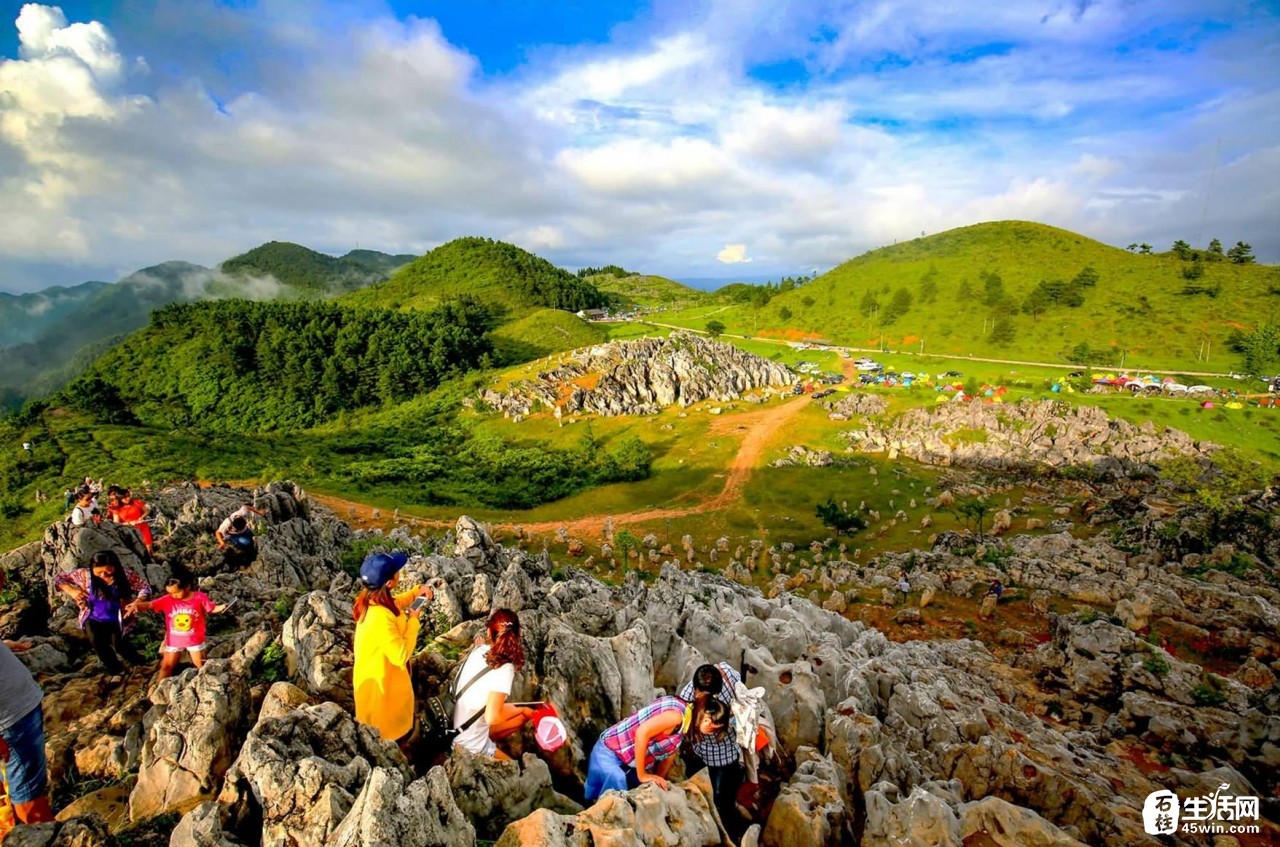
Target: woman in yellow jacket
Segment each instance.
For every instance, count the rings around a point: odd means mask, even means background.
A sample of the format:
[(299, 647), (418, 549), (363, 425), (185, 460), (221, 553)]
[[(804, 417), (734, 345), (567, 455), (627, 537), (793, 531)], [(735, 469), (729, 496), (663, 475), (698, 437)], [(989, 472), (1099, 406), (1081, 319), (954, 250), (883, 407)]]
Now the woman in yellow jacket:
[(354, 604), (355, 629), (353, 678), (357, 721), (376, 728), (383, 739), (405, 742), (414, 728), (415, 699), (407, 663), (414, 650), (420, 629), (420, 614), (427, 607), (423, 605), (415, 612), (409, 608), (418, 596), (433, 600), (433, 591), (427, 586), (394, 595), (391, 590), (398, 585), (400, 571), (409, 559), (405, 553), (375, 553), (366, 558), (360, 569), (361, 590)]

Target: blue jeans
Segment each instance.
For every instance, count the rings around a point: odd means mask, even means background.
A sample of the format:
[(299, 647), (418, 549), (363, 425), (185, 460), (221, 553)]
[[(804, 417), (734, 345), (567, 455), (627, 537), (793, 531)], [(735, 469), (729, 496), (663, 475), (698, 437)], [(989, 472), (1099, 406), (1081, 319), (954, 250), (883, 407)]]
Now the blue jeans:
[(587, 800), (595, 800), (608, 790), (624, 791), (638, 786), (635, 769), (625, 765), (615, 752), (606, 746), (602, 738), (596, 742), (589, 757), (587, 778), (584, 787), (584, 795)]
[(6, 775), (11, 802), (15, 805), (33, 802), (47, 792), (47, 767), (42, 707), (37, 705), (31, 712), (0, 734), (10, 751), (6, 766)]

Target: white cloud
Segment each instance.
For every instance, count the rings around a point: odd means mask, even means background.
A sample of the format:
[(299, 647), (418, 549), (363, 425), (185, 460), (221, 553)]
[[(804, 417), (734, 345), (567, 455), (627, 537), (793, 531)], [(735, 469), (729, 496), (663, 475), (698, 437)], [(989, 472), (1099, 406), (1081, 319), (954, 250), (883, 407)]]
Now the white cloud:
[(732, 264), (747, 263), (753, 260), (746, 256), (747, 250), (746, 244), (725, 244), (724, 248), (718, 252), (716, 257), (719, 262), (726, 264)]
[[(1221, 220), (1223, 240), (1250, 240), (1265, 262), (1279, 258), (1280, 55), (1275, 26), (1210, 37), (1194, 51), (1114, 50), (1119, 42), (1203, 14), (1190, 0), (1154, 5), (943, 6), (923, 0), (885, 0), (855, 4), (832, 0), (716, 0), (691, 11), (686, 3), (659, 7), (649, 30), (634, 25), (613, 43), (540, 50), (526, 66), (494, 78), (431, 20), (355, 17), (336, 35), (321, 12), (285, 16), (261, 6), (216, 9), (217, 20), (235, 25), (201, 30), (253, 48), (271, 71), (236, 84), (206, 85), (203, 65), (171, 77), (172, 54), (125, 58), (101, 22), (70, 22), (52, 6), (27, 5), (19, 15), (20, 58), (0, 61), (0, 192), (8, 207), (0, 235), (0, 273), (23, 262), (91, 260), (99, 266), (136, 267), (176, 257), (210, 265), (273, 237), (337, 252), (357, 245), (410, 253), (467, 234), (503, 237), (569, 266), (611, 263), (668, 274), (707, 275), (746, 258), (749, 243), (763, 272), (830, 266), (871, 247), (982, 220), (1029, 217), (1116, 243), (1168, 243)], [(793, 62), (812, 73), (775, 86), (752, 74), (768, 62)], [(708, 247), (728, 234), (737, 240), (713, 261)]]

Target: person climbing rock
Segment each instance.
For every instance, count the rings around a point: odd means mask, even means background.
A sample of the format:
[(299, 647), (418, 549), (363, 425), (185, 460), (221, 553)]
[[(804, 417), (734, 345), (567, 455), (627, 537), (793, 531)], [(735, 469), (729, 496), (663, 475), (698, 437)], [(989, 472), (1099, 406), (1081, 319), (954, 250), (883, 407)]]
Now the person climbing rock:
[(186, 566), (175, 565), (170, 568), (171, 575), (165, 585), (165, 596), (152, 601), (141, 599), (134, 600), (127, 609), (131, 614), (149, 610), (163, 613), (166, 620), (166, 635), (161, 651), (161, 661), (157, 679), (164, 679), (173, 675), (183, 652), (188, 652), (195, 667), (199, 669), (204, 663), (207, 649), (206, 642), (207, 615), (224, 613), (228, 606), (214, 604), (207, 594), (198, 590), (195, 577)]
[(82, 527), (91, 523), (98, 524), (102, 523), (102, 516), (97, 510), (96, 502), (92, 493), (87, 487), (82, 487), (76, 491), (75, 500), (75, 505), (71, 512), (69, 520), (73, 526)]
[(96, 653), (108, 672), (114, 675), (124, 672), (120, 657), (132, 665), (144, 664), (144, 660), (125, 638), (134, 625), (135, 617), (126, 607), (135, 597), (146, 599), (152, 595), (151, 587), (140, 575), (122, 565), (117, 554), (110, 549), (93, 553), (88, 566), (60, 573), (55, 578), (54, 587), (71, 597), (80, 608), (79, 621), (81, 628), (85, 630)]
[(608, 729), (600, 736), (590, 755), (584, 793), (587, 800), (595, 800), (608, 790), (624, 791), (650, 781), (664, 790), (670, 786), (666, 778), (675, 760), (675, 754), (683, 744), (691, 744), (701, 739), (722, 733), (728, 728), (730, 712), (723, 702), (700, 692), (692, 702), (670, 695), (660, 697)]
[[(733, 733), (724, 733), (700, 737), (687, 746), (697, 760), (687, 772), (695, 772), (702, 764), (708, 768), (715, 800), (724, 821), (734, 809), (737, 792), (742, 782), (741, 750)], [(742, 681), (738, 671), (728, 664), (723, 662), (715, 665), (705, 664), (697, 668), (692, 678), (679, 692), (680, 698), (691, 703), (699, 693), (717, 699), (730, 708), (734, 699), (734, 686)]]
[(153, 553), (153, 536), (148, 520), (149, 508), (145, 502), (135, 497), (130, 489), (112, 487), (108, 492), (108, 517), (114, 522), (132, 527), (137, 531), (149, 556)]
[(507, 609), (495, 609), (486, 621), (486, 641), (471, 651), (457, 677), (458, 690), (462, 692), (456, 703), (453, 717), (454, 728), (460, 731), (453, 744), (477, 754), (508, 761), (510, 757), (494, 743), (515, 733), (533, 716), (534, 708), (514, 706), (506, 702), (512, 690), (516, 673), (523, 667), (525, 660), (518, 615)]
[(414, 730), (415, 698), (407, 663), (414, 650), (420, 628), (420, 617), (426, 605), (410, 611), (410, 607), (420, 595), (430, 601), (435, 595), (427, 584), (393, 596), (392, 591), (399, 583), (399, 573), (409, 559), (405, 553), (372, 553), (362, 563), (359, 576), (361, 588), (353, 607), (355, 621), (353, 679), (356, 720), (377, 729), (383, 739), (395, 740), (406, 750)]
[(5, 640), (0, 646), (0, 758), (3, 762), (9, 798), (18, 823), (31, 824), (55, 820), (49, 798), (42, 701), (43, 692), (29, 670), (13, 653), (30, 647), (25, 643)]
[(246, 565), (253, 561), (258, 553), (253, 531), (249, 524), (250, 515), (262, 517), (265, 513), (254, 508), (251, 503), (246, 503), (223, 520), (215, 532), (217, 548), (224, 553), (227, 563), (235, 567)]

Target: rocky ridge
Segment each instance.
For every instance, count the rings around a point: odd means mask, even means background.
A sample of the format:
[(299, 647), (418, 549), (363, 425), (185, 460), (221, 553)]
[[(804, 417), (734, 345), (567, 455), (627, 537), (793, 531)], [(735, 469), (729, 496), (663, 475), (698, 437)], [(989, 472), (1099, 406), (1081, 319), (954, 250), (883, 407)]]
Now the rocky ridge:
[(502, 411), (505, 416), (523, 417), (540, 408), (551, 410), (558, 416), (592, 413), (604, 416), (655, 414), (671, 405), (687, 406), (706, 400), (729, 402), (743, 398), (746, 394), (773, 393), (780, 388), (795, 385), (799, 379), (783, 365), (754, 355), (726, 343), (717, 342), (687, 331), (676, 331), (669, 337), (603, 344), (565, 354), (566, 361), (549, 370), (538, 373), (535, 380), (518, 380), (505, 393), (486, 388), (479, 396), (486, 406)]
[(1214, 444), (1196, 441), (1172, 427), (1159, 429), (1149, 422), (1136, 426), (1092, 406), (1074, 406), (1064, 402), (1023, 400), (1015, 404), (970, 402), (941, 404), (910, 410), (887, 421), (868, 420), (865, 428), (844, 433), (852, 449), (861, 452), (887, 453), (891, 459), (901, 455), (927, 464), (1000, 470), (1045, 467), (1089, 467), (1099, 476), (1118, 478), (1154, 472), (1156, 463), (1180, 456), (1206, 457), (1218, 448)]
[[(1258, 568), (1249, 579), (1212, 571), (1206, 580), (1186, 576), (1236, 550), (1170, 563), (1154, 545), (1137, 553), (1063, 534), (1003, 538), (999, 556), (980, 556), (971, 537), (944, 534), (931, 550), (859, 564), (831, 561), (794, 588), (875, 587), (907, 569), (918, 588), (972, 597), (996, 573), (1025, 593), (1114, 606), (1115, 621), (1084, 613), (1049, 616), (1050, 640), (1025, 645), (1010, 665), (975, 640), (893, 642), (879, 631), (776, 585), (769, 593), (667, 560), (651, 582), (631, 572), (620, 586), (608, 586), (580, 571), (496, 542), (481, 526), (464, 517), (443, 546), (398, 533), (385, 543), (413, 552), (404, 581), (444, 580), (431, 616), (435, 634), (410, 663), (418, 692), (435, 691), (495, 606), (519, 612), (530, 659), (511, 698), (552, 700), (565, 718), (572, 740), (554, 756), (498, 763), (462, 756), (421, 772), (339, 705), (350, 701), (349, 577), (339, 566), (350, 532), (291, 485), (274, 485), (255, 493), (269, 508), (259, 560), (240, 572), (227, 571), (202, 545), (199, 530), (244, 501), (246, 491), (182, 488), (150, 498), (169, 522), (158, 549), (201, 565), (204, 588), (219, 600), (243, 597), (234, 630), (213, 635), (213, 660), (147, 691), (138, 674), (114, 689), (84, 665), (85, 644), (60, 608), (45, 627), (24, 631), (65, 657), (42, 678), (55, 783), (97, 774), (133, 781), (128, 805), (136, 821), (182, 812), (170, 845), (461, 845), (495, 837), (501, 845), (728, 844), (729, 836), (697, 776), (665, 793), (651, 785), (583, 807), (576, 802), (591, 745), (602, 730), (663, 690), (675, 690), (703, 661), (744, 661), (755, 669), (747, 682), (764, 687), (785, 759), (771, 779), (772, 811), (739, 842), (774, 846), (960, 844), (980, 835), (1002, 845), (1155, 844), (1141, 829), (1142, 798), (1159, 787), (1204, 794), (1224, 782), (1241, 794), (1261, 796), (1265, 816), (1279, 819), (1280, 691), (1275, 684), (1280, 598)], [(1135, 633), (1156, 617), (1217, 634), (1248, 653), (1250, 675), (1230, 679), (1168, 656)], [(39, 579), (85, 542), (56, 526), (41, 543), (7, 555), (3, 564)], [(89, 816), (48, 828), (42, 844), (109, 844), (101, 823)], [(260, 673), (267, 648), (283, 649), (293, 682), (267, 686)], [(1168, 755), (1172, 766), (1149, 769), (1135, 750)], [(281, 622), (273, 611), (282, 597), (295, 597)], [(130, 539), (111, 541), (124, 554)]]

